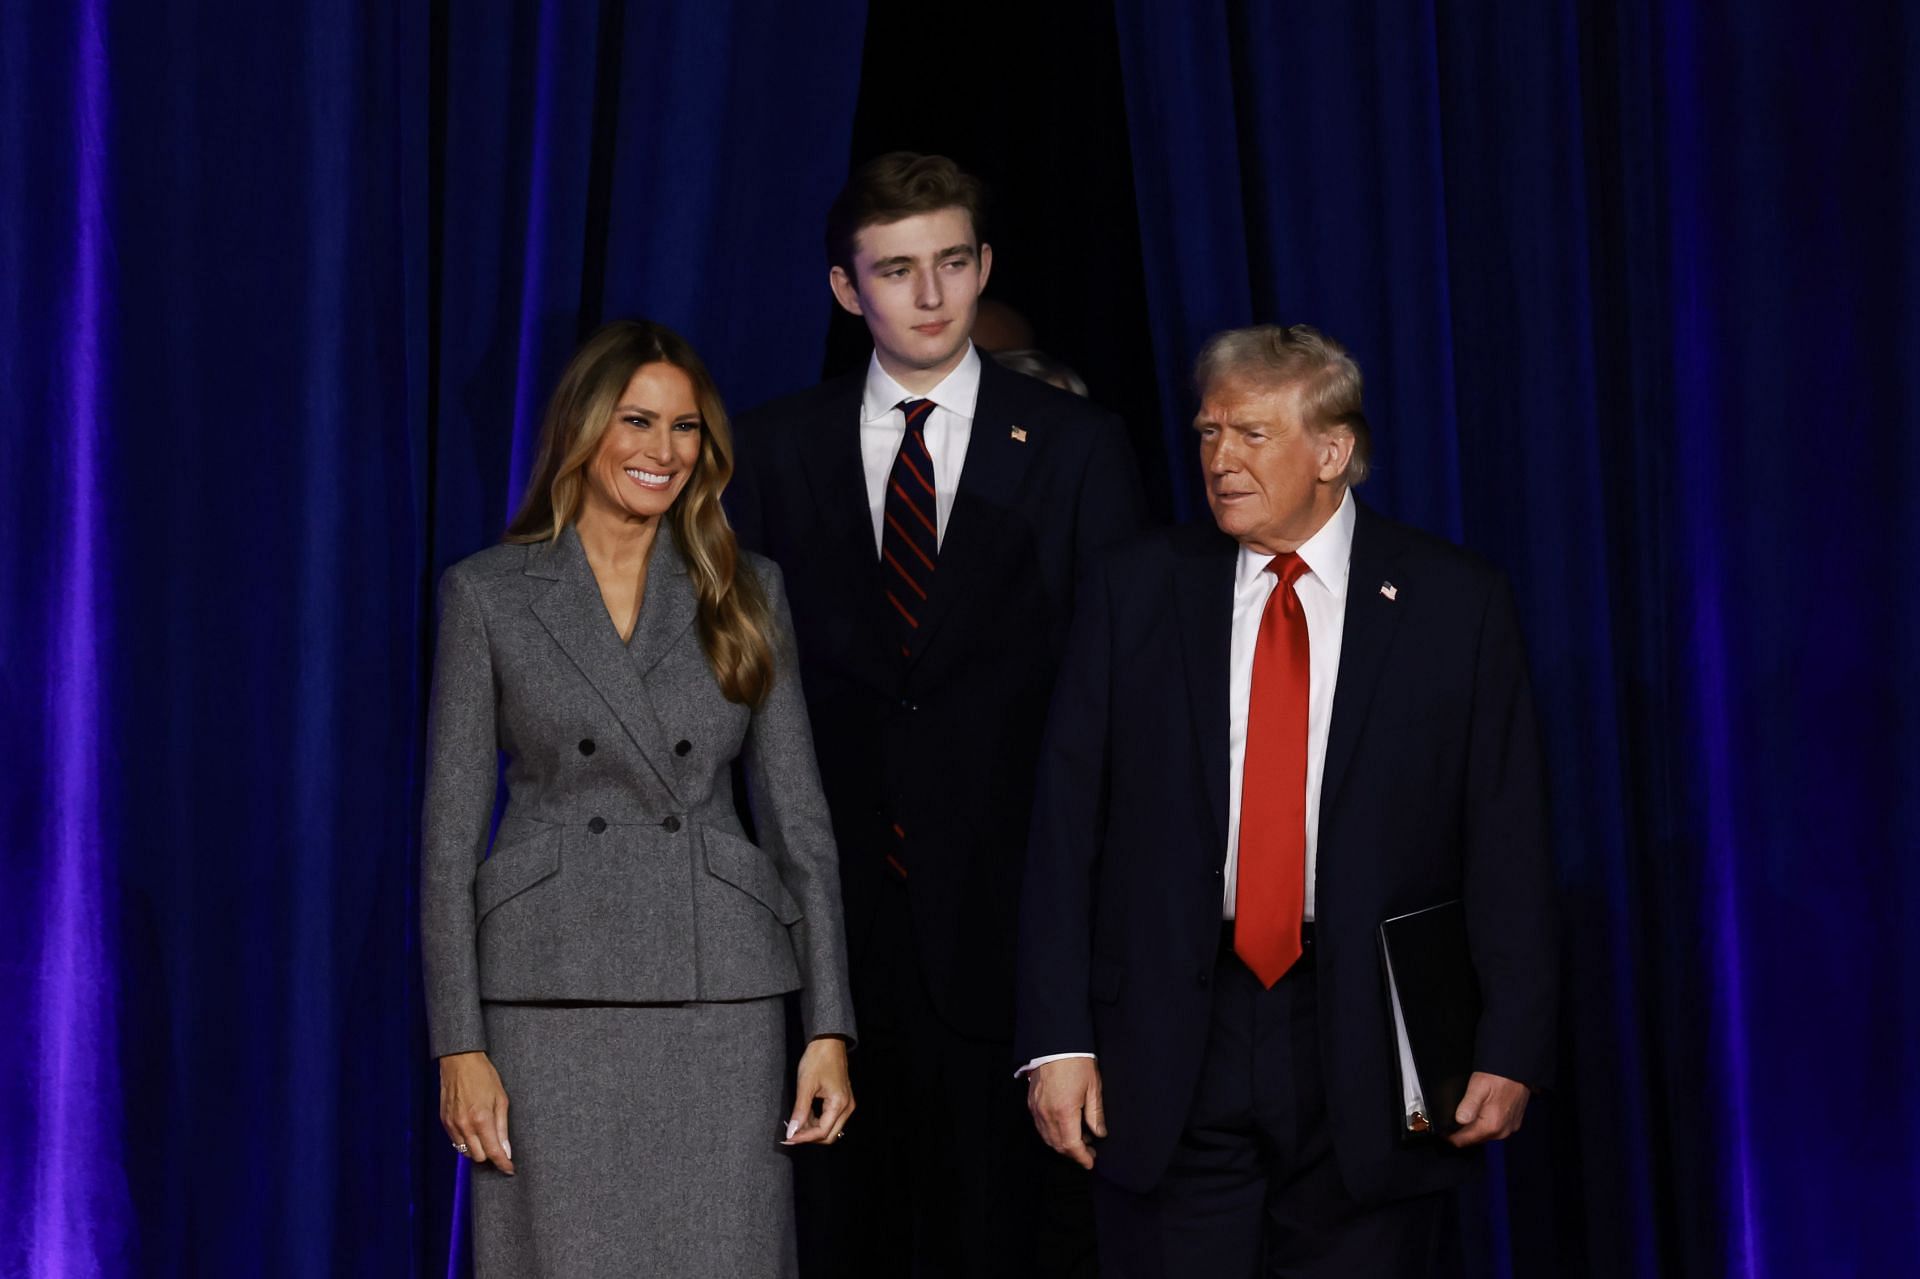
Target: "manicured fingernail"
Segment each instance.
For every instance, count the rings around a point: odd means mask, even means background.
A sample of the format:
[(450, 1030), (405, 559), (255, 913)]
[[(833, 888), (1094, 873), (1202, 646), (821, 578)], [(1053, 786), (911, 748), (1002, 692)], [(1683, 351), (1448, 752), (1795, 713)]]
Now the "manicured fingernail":
[(503, 1140), (502, 1145), (504, 1153), (509, 1160), (513, 1158), (510, 1142)]
[(797, 1122), (790, 1119), (785, 1122), (786, 1137), (790, 1141), (798, 1127)]

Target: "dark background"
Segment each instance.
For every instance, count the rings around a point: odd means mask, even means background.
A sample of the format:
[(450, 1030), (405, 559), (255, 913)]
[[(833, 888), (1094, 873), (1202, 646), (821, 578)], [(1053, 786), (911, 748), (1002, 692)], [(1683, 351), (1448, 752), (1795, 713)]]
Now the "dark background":
[(444, 565), (496, 539), (524, 477), (541, 403), (572, 342), (602, 317), (643, 313), (685, 331), (741, 407), (860, 363), (859, 327), (832, 321), (818, 223), (850, 164), (889, 147), (950, 151), (997, 188), (993, 285), (1128, 423), (1161, 511), (1196, 514), (1185, 367), (1208, 332), (1254, 320), (1313, 321), (1351, 346), (1366, 372), (1378, 457), (1364, 500), (1475, 547), (1513, 575), (1543, 716), (1566, 925), (1563, 1078), (1461, 1206), (1461, 1255), (1474, 1275), (1803, 1275), (1901, 1274), (1920, 1249), (1920, 945), (1916, 562), (1920, 363), (1920, 23), (1905, 6), (1665, 3), (1067, 3), (989, 14), (921, 6), (443, 0), (397, 6), (27, 3), (0, 9), (0, 746), (5, 925), (0, 931), (0, 1274), (444, 1274), (458, 1201), (421, 1032), (412, 886), (431, 585)]

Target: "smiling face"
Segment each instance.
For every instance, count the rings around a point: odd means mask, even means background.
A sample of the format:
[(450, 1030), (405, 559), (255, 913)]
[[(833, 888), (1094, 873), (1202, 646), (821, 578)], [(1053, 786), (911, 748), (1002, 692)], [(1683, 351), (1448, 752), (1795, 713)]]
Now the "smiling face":
[(964, 358), (979, 300), (991, 269), (991, 247), (978, 244), (968, 212), (956, 207), (910, 216), (897, 221), (866, 226), (855, 235), (852, 274), (837, 265), (830, 270), (830, 283), (841, 306), (866, 320), (881, 366), (909, 391), (929, 391)]
[(1310, 428), (1301, 416), (1299, 383), (1271, 385), (1245, 378), (1230, 378), (1209, 385), (1195, 420), (1208, 503), (1220, 529), (1260, 554), (1279, 555), (1296, 549), (1315, 534), (1337, 510), (1346, 487), (1345, 472), (1353, 445), (1352, 433), (1337, 428), (1323, 433)]
[(651, 362), (637, 368), (615, 406), (612, 419), (587, 465), (583, 516), (624, 521), (649, 521), (667, 512), (685, 486), (700, 456), (703, 428), (692, 380), (686, 372), (669, 362)]

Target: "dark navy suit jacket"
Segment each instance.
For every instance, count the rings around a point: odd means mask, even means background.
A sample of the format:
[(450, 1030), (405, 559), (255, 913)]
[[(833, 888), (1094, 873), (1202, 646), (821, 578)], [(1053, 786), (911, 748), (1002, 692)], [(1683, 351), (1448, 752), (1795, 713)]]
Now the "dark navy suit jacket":
[(916, 943), (932, 1003), (948, 1024), (966, 1034), (1005, 1041), (1012, 1033), (1014, 933), (1035, 769), (1046, 710), (1072, 616), (1074, 587), (1094, 553), (1137, 531), (1143, 521), (1139, 477), (1122, 425), (1115, 415), (984, 357), (968, 450), (920, 626), (902, 657), (897, 618), (885, 602), (858, 441), (864, 372), (835, 380), (742, 415), (736, 426), (738, 469), (725, 497), (742, 544), (771, 556), (784, 570), (800, 651), (804, 689), (839, 850), (852, 966), (858, 991), (869, 925), (893, 875), (888, 856), (903, 851)]
[[(1336, 1157), (1350, 1192), (1369, 1202), (1436, 1189), (1453, 1182), (1473, 1162), (1443, 1146), (1411, 1151), (1397, 1148), (1398, 1081), (1374, 930), (1384, 918), (1463, 897), (1484, 1000), (1475, 1067), (1539, 1087), (1549, 1080), (1555, 1032), (1555, 919), (1541, 770), (1521, 639), (1505, 579), (1468, 553), (1359, 507), (1322, 794), (1316, 869), (1317, 990), (1324, 1075)], [(1097, 1146), (1097, 1172), (1130, 1189), (1148, 1190), (1164, 1173), (1200, 1075), (1221, 917), (1228, 797), (1229, 651), (1237, 545), (1209, 524), (1149, 533), (1104, 559), (1086, 587), (1052, 710), (1038, 789), (1021, 927), (1018, 1055), (1097, 1051), (1110, 1136)]]

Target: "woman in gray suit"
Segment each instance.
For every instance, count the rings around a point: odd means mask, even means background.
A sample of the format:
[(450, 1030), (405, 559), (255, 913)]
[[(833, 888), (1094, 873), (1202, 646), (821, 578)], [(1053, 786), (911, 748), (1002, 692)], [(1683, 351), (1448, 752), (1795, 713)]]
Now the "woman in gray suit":
[[(482, 1275), (775, 1275), (792, 1271), (794, 1234), (786, 1146), (836, 1140), (853, 1108), (846, 1054), (853, 1033), (834, 843), (815, 764), (778, 569), (738, 549), (718, 503), (733, 466), (727, 418), (709, 374), (684, 340), (652, 323), (623, 321), (594, 334), (567, 366), (548, 410), (535, 475), (505, 543), (458, 562), (442, 577), (424, 818), (422, 931), (431, 1049), (441, 1065), (441, 1119), (455, 1148), (472, 1160), (475, 1269)], [(806, 1042), (791, 1109), (784, 1107), (784, 993), (797, 989)], [(734, 759), (743, 759), (757, 843), (747, 839), (729, 780)], [(508, 804), (487, 852), (499, 755), (505, 754)]]

